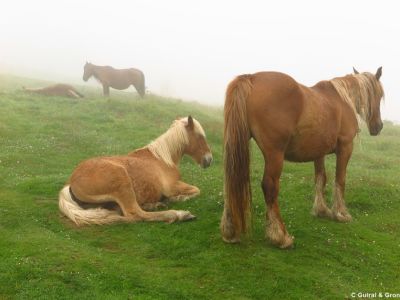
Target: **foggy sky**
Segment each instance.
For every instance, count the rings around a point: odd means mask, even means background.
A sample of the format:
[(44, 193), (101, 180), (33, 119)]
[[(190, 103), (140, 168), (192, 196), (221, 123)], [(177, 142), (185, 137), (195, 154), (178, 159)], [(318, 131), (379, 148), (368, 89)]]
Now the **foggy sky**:
[(0, 12), (0, 73), (9, 73), (85, 85), (82, 80), (83, 66), (86, 60), (99, 65), (109, 65), (119, 68), (135, 67), (144, 71), (146, 78), (146, 85), (151, 92), (214, 105), (223, 105), (226, 86), (236, 75), (266, 70), (282, 71), (289, 74), (299, 82), (310, 86), (318, 81), (348, 74), (354, 65), (359, 71), (375, 71), (379, 66), (383, 66), (382, 80), (386, 95), (386, 102), (382, 108), (383, 118), (400, 122), (400, 92), (399, 88), (400, 26), (397, 1), (353, 1), (349, 0), (323, 1), (219, 1), (215, 0), (191, 1), (176, 0), (162, 1), (143, 0), (139, 1), (105, 1), (49, 0), (37, 1), (3, 0)]

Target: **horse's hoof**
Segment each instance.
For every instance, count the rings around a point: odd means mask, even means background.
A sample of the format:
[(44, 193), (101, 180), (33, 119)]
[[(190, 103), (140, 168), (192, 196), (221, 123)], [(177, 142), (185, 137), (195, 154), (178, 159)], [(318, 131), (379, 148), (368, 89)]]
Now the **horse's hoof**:
[(233, 244), (238, 243), (240, 243), (240, 238), (235, 237), (230, 239), (223, 237), (222, 238), (225, 243)]
[(328, 208), (324, 209), (318, 210), (312, 210), (312, 215), (316, 217), (323, 218), (327, 218), (331, 219), (333, 216), (333, 215), (332, 211)]
[(346, 222), (350, 222), (352, 221), (352, 217), (349, 213), (345, 212), (335, 212), (333, 215), (333, 217), (336, 221), (346, 223)]
[(289, 235), (285, 235), (284, 240), (283, 238), (282, 244), (281, 244), (278, 246), (282, 249), (289, 249), (293, 247), (293, 243), (294, 237)]
[(155, 206), (156, 209), (163, 209), (168, 208), (168, 205), (167, 204), (162, 202), (158, 202)]
[(267, 229), (266, 234), (271, 243), (276, 246), (282, 249), (287, 249), (292, 247), (294, 237), (289, 235), (287, 232), (283, 232), (280, 228), (278, 230), (277, 228), (273, 226), (268, 226)]
[(180, 221), (187, 221), (196, 219), (196, 216), (191, 214), (189, 211), (177, 211), (178, 219)]

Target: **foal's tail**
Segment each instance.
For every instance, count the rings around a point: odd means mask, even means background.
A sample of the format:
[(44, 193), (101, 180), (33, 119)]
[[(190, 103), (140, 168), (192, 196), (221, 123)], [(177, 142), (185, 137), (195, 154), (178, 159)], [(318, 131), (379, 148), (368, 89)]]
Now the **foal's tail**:
[(118, 222), (125, 221), (126, 219), (115, 211), (110, 210), (102, 208), (97, 208), (83, 209), (78, 203), (74, 201), (69, 190), (69, 185), (67, 185), (59, 192), (59, 208), (62, 213), (67, 217), (73, 221), (78, 226), (82, 225), (95, 224), (101, 225), (102, 224), (108, 224)]
[(246, 101), (252, 90), (251, 75), (241, 75), (234, 79), (229, 85), (227, 89), (224, 110), (224, 170), (225, 176), (224, 180), (225, 200), (225, 209), (229, 210), (228, 214), (230, 215), (234, 232), (230, 233), (235, 237), (239, 237), (241, 233), (245, 233), (248, 228), (248, 219), (250, 215), (251, 192), (250, 181), (250, 156), (249, 141), (251, 136), (247, 116)]

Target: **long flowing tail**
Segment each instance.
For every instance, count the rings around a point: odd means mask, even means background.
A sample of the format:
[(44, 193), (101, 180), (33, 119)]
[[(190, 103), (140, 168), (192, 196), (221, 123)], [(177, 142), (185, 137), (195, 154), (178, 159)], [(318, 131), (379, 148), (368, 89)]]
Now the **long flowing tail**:
[[(224, 171), (225, 175), (224, 179), (225, 201), (225, 211), (224, 215), (228, 217), (233, 227), (223, 234), (225, 240), (233, 241), (239, 237), (241, 233), (245, 233), (248, 228), (248, 219), (250, 215), (251, 192), (250, 181), (250, 154), (249, 141), (251, 136), (249, 128), (247, 116), (246, 101), (252, 90), (251, 75), (241, 75), (234, 79), (229, 85), (227, 89), (224, 110)], [(232, 227), (227, 225), (225, 228)]]
[(69, 190), (69, 185), (67, 185), (59, 192), (59, 208), (61, 212), (79, 226), (81, 225), (94, 224), (108, 224), (117, 222), (126, 221), (126, 218), (120, 215), (115, 211), (110, 210), (102, 208), (84, 209), (81, 207), (73, 200)]

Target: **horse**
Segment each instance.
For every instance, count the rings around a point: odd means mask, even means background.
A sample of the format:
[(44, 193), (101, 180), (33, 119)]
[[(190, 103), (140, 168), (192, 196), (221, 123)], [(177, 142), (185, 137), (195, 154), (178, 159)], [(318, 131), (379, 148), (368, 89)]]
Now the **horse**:
[(35, 93), (47, 96), (60, 96), (74, 98), (83, 98), (84, 96), (80, 93), (73, 87), (71, 85), (65, 84), (56, 84), (43, 88), (28, 88), (22, 87), (23, 91)]
[(146, 146), (123, 156), (95, 157), (82, 162), (76, 167), (67, 183), (61, 190), (59, 194), (59, 208), (61, 212), (78, 226), (88, 224), (110, 224), (116, 222), (158, 221), (170, 222), (190, 220), (196, 217), (188, 211), (179, 210), (151, 211), (157, 208), (165, 206), (166, 201), (176, 202), (185, 201), (200, 194), (199, 188), (181, 181), (178, 166), (181, 159), (184, 154), (188, 155), (204, 168), (209, 167), (213, 159), (204, 130), (198, 121), (190, 116), (175, 120), (168, 130), (155, 140)]
[[(224, 185), (225, 201), (220, 226), (222, 237), (225, 242), (234, 243), (240, 242), (241, 235), (249, 230), (250, 205), (251, 199), (249, 142), (252, 137), (261, 150), (265, 162), (263, 178), (261, 184), (267, 209), (266, 218), (266, 236), (272, 244), (281, 248), (290, 248), (293, 244), (293, 237), (288, 234), (281, 216), (278, 203), (279, 185), (284, 160), (295, 162), (314, 162), (315, 176), (315, 198), (312, 211), (315, 216), (328, 218), (341, 222), (350, 222), (352, 218), (347, 209), (344, 200), (346, 169), (353, 150), (353, 141), (359, 130), (357, 114), (365, 121), (372, 136), (378, 135), (383, 127), (380, 112), (380, 105), (384, 92), (380, 79), (382, 72), (381, 66), (374, 75), (368, 72), (360, 73), (354, 69), (354, 73), (341, 77), (319, 82), (310, 88), (296, 82), (291, 76), (277, 72), (263, 72), (237, 76), (227, 87), (224, 109)], [(325, 172), (324, 157), (334, 153), (336, 157), (336, 172), (332, 210), (328, 208), (324, 198), (324, 194), (327, 177)]]
[(122, 90), (127, 89), (131, 85), (133, 85), (141, 97), (143, 98), (145, 94), (145, 78), (143, 72), (139, 70), (134, 68), (124, 69), (115, 69), (110, 66), (98, 66), (88, 62), (84, 65), (84, 69), (83, 80), (86, 82), (92, 76), (97, 80), (103, 85), (103, 92), (104, 96), (108, 97), (110, 92), (109, 91), (110, 87), (115, 89)]

